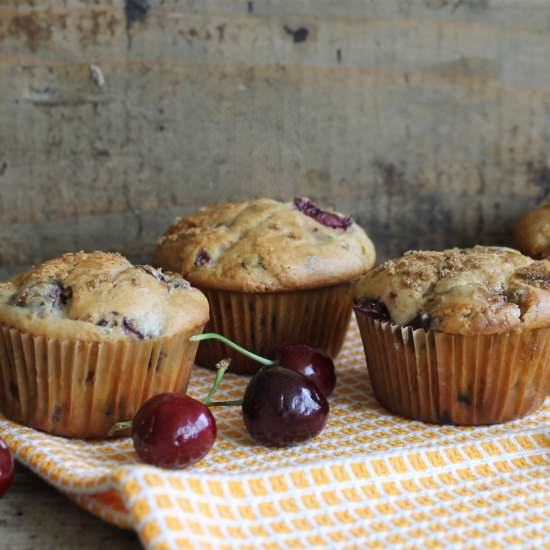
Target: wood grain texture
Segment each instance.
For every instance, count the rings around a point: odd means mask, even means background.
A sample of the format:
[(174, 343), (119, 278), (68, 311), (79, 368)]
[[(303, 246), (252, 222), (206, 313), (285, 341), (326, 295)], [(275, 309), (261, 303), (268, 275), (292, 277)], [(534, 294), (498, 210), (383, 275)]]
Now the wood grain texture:
[(71, 249), (117, 249), (134, 258), (148, 260), (156, 239), (176, 217), (205, 204), (260, 195), (283, 197), (305, 194), (353, 215), (368, 229), (383, 258), (410, 248), (509, 242), (511, 221), (550, 192), (549, 140), (550, 132), (550, 4), (531, 0), (520, 3), (507, 0), (372, 0), (271, 2), (267, 0), (153, 1), (149, 10), (139, 11), (140, 2), (64, 0), (4, 0), (0, 1), (0, 275)]
[(66, 497), (55, 490), (22, 466), (18, 466), (13, 485), (7, 494), (0, 499), (0, 548), (12, 550), (71, 550), (75, 548), (82, 550), (96, 550), (100, 548), (123, 550), (138, 550), (141, 546), (135, 533), (117, 528), (105, 523), (79, 508)]
[[(350, 213), (369, 230), (382, 258), (410, 248), (432, 248), (479, 243), (510, 243), (510, 224), (519, 214), (550, 194), (550, 3), (532, 0), (300, 0), (273, 2), (269, 0), (154, 0), (147, 2), (112, 0), (0, 0), (0, 278), (70, 249), (115, 249), (140, 260), (148, 260), (157, 238), (177, 216), (214, 202), (262, 195), (280, 198), (305, 194)], [(13, 548), (138, 548), (135, 536), (101, 523), (21, 469), (12, 490), (0, 503), (1, 545)]]

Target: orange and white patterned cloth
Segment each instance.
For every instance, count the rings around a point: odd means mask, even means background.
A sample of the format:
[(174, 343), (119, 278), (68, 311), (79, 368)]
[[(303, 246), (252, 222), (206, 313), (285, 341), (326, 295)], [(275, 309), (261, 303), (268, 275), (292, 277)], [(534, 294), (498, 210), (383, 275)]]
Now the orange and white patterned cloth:
[[(187, 470), (169, 471), (143, 465), (138, 460), (129, 439), (90, 442), (50, 436), (0, 418), (0, 434), (15, 452), (17, 459), (90, 512), (118, 526), (135, 529), (147, 549), (195, 548), (202, 549), (297, 549), (315, 547), (335, 549), (394, 548), (550, 548), (550, 399), (538, 412), (525, 419), (498, 426), (474, 428), (429, 425), (390, 415), (378, 405), (372, 394), (358, 331), (353, 326), (337, 363), (338, 385), (330, 400), (331, 410), (328, 424), (320, 436), (300, 446), (286, 449), (267, 449), (252, 442), (244, 428), (238, 407), (214, 409), (219, 433), (214, 449), (205, 459)], [(248, 379), (228, 374), (216, 399), (239, 399)], [(213, 380), (213, 372), (196, 367), (189, 393), (204, 398)]]

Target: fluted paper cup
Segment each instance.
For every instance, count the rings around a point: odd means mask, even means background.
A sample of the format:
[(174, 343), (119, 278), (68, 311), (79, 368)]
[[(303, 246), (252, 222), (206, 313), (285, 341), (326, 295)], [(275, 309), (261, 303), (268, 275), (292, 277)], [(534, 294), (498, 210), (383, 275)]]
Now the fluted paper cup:
[(522, 417), (536, 410), (542, 403), (550, 388), (550, 329), (517, 330), (491, 335), (463, 336), (403, 327), (372, 319), (356, 309), (356, 315), (364, 346), (371, 383), (377, 400), (391, 412), (412, 419), (441, 424), (470, 425), (482, 425), (500, 423)]
[(143, 402), (155, 394), (166, 392), (184, 392), (188, 384), (198, 344), (189, 340), (190, 336), (201, 331), (201, 326), (192, 332), (181, 333), (168, 337), (149, 340), (123, 340), (96, 342), (50, 338), (30, 334), (0, 323), (0, 409), (9, 419), (55, 435), (95, 438), (106, 437), (113, 424), (119, 421), (132, 419)]
[[(210, 322), (205, 330), (219, 333), (251, 351), (266, 357), (272, 357), (278, 348), (284, 344), (303, 343), (320, 348), (333, 357), (339, 353), (350, 321), (352, 306), (351, 284), (347, 283), (318, 289), (268, 293), (247, 293), (199, 288), (207, 296), (210, 306)], [(229, 371), (252, 375), (262, 366), (217, 341), (210, 340), (201, 342), (196, 362), (203, 366), (212, 367), (223, 358), (228, 357), (232, 359)]]

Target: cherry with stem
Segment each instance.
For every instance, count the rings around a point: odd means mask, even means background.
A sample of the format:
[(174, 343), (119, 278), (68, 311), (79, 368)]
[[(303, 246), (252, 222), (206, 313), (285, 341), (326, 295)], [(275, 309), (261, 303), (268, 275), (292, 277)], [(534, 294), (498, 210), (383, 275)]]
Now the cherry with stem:
[[(192, 336), (189, 340), (197, 342), (212, 340), (217, 340), (259, 363), (264, 367), (281, 366), (295, 371), (314, 382), (327, 398), (333, 392), (336, 383), (336, 379), (334, 363), (331, 357), (322, 350), (303, 344), (287, 344), (278, 349), (274, 360), (263, 357), (244, 348), (226, 337), (216, 333), (209, 332)], [(231, 404), (240, 404), (236, 401)], [(214, 406), (220, 404), (216, 402)]]

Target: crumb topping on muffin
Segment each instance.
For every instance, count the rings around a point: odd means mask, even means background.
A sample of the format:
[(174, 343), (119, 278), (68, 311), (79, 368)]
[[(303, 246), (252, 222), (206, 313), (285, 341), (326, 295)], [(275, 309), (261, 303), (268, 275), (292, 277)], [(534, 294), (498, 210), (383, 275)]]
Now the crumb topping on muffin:
[(514, 226), (513, 235), (515, 243), (521, 251), (535, 258), (546, 258), (550, 256), (550, 202), (546, 202), (532, 210), (527, 212), (518, 219)]
[(81, 252), (67, 254), (40, 264), (0, 285), (0, 322), (13, 326), (21, 330), (32, 329), (33, 333), (41, 332), (45, 335), (60, 337), (75, 337), (84, 339), (125, 338), (146, 339), (169, 335), (204, 324), (208, 319), (208, 304), (203, 294), (179, 275), (163, 272), (146, 265), (134, 266), (120, 254), (101, 252)]
[(399, 325), (465, 335), (497, 333), (516, 328), (536, 328), (550, 326), (550, 260), (534, 260), (511, 248), (477, 246), (469, 249), (453, 249), (442, 251), (409, 251), (399, 258), (387, 261), (368, 273), (361, 281), (357, 288), (356, 309), (381, 320), (389, 320)]
[(322, 211), (305, 198), (292, 202), (281, 202), (269, 199), (257, 199), (236, 203), (226, 203), (203, 209), (194, 214), (177, 220), (159, 241), (153, 260), (154, 265), (181, 273), (195, 285), (225, 290), (252, 292), (265, 292), (312, 288), (337, 284), (364, 274), (373, 265), (375, 257), (374, 246), (361, 227), (352, 222), (351, 218), (332, 212)]

